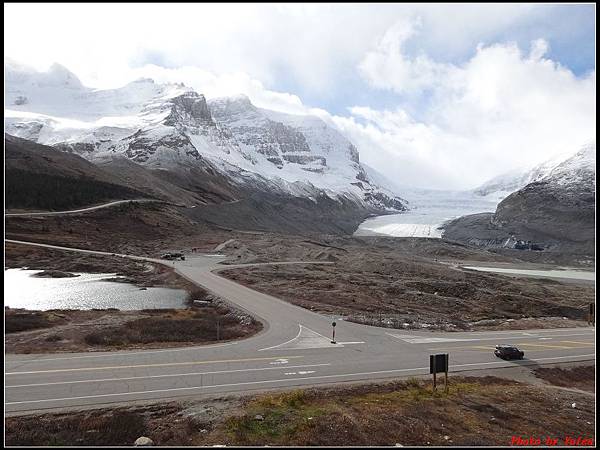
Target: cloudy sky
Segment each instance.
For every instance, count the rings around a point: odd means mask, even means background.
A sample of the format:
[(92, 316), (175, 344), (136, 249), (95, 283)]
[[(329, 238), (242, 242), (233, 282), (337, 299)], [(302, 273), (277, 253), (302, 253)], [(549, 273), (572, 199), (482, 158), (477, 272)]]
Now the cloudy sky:
[(145, 75), (160, 81), (181, 81), (210, 97), (245, 93), (259, 106), (288, 112), (317, 114), (343, 131), (358, 146), (362, 160), (400, 185), (439, 188), (464, 189), (473, 187), (502, 172), (536, 164), (565, 151), (572, 151), (595, 137), (595, 5), (464, 4), (460, 5), (377, 5), (355, 4), (311, 5), (92, 4), (5, 4), (5, 55), (43, 71), (56, 61), (73, 71), (88, 87), (114, 88)]

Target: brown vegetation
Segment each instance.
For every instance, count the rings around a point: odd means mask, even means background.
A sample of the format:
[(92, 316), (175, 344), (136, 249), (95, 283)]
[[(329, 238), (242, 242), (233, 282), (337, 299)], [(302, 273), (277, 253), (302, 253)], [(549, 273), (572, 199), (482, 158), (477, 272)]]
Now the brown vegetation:
[(538, 437), (544, 439), (549, 436), (563, 441), (566, 436), (578, 436), (595, 439), (595, 399), (582, 393), (555, 390), (542, 386), (534, 386), (492, 377), (451, 377), (450, 392), (432, 392), (430, 383), (415, 379), (375, 384), (358, 384), (342, 387), (316, 388), (247, 397), (240, 400), (232, 398), (87, 411), (70, 414), (48, 414), (6, 418), (6, 444), (14, 445), (131, 445), (138, 436), (148, 436), (158, 445), (338, 445), (446, 445), (455, 446), (510, 445), (512, 436)]
[(43, 353), (85, 351), (105, 351), (138, 348), (159, 348), (192, 345), (237, 339), (250, 336), (259, 331), (263, 325), (244, 314), (233, 311), (217, 301), (217, 303), (199, 308), (195, 307), (184, 309), (162, 309), (134, 311), (120, 311), (115, 309), (95, 310), (65, 310), (31, 311), (19, 309), (5, 309), (6, 335), (5, 333), (5, 353)]
[(534, 375), (551, 384), (556, 386), (567, 387), (571, 387), (592, 392), (595, 392), (595, 383), (596, 379), (595, 372), (595, 366), (580, 366), (569, 368), (561, 368), (557, 367), (547, 368), (538, 368), (534, 370)]

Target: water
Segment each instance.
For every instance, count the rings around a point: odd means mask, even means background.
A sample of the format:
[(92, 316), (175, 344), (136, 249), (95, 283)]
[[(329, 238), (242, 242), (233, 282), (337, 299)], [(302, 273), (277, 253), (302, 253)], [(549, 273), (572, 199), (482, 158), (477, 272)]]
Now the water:
[(529, 276), (537, 276), (553, 278), (563, 278), (580, 280), (595, 281), (595, 272), (588, 271), (572, 270), (567, 269), (563, 270), (538, 270), (520, 269), (504, 268), (482, 267), (474, 267), (466, 266), (463, 268), (487, 272), (514, 274), (519, 274)]
[(492, 196), (483, 197), (475, 195), (470, 192), (454, 191), (435, 191), (423, 190), (408, 192), (404, 196), (409, 202), (410, 211), (400, 214), (379, 216), (367, 219), (360, 225), (354, 235), (358, 236), (379, 235), (386, 235), (398, 237), (423, 237), (440, 238), (442, 233), (439, 227), (447, 221), (464, 215), (495, 211), (497, 204), (502, 200), (501, 196)]
[(77, 277), (65, 278), (39, 278), (30, 276), (41, 271), (35, 270), (7, 269), (4, 273), (5, 286), (4, 291), (4, 305), (13, 308), (24, 308), (34, 310), (63, 309), (94, 309), (117, 308), (123, 310), (178, 308), (184, 308), (187, 292), (179, 289), (161, 288), (154, 287), (143, 290), (131, 284), (119, 282), (100, 281), (107, 278), (115, 277), (115, 274), (81, 274)]

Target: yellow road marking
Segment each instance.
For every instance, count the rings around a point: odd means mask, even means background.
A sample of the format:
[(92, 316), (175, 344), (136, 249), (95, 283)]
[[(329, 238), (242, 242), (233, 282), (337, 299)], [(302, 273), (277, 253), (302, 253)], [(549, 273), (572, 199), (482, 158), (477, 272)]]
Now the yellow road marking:
[(529, 346), (538, 347), (551, 348), (568, 349), (572, 349), (575, 347), (565, 346), (554, 345), (542, 344), (522, 343), (519, 343), (518, 346)]
[(428, 350), (446, 350), (465, 349), (476, 349), (489, 350), (493, 350), (494, 348), (495, 347), (479, 346), (456, 346), (452, 347), (444, 347), (428, 348)]
[(268, 360), (291, 359), (303, 358), (303, 356), (279, 356), (277, 357), (253, 358), (246, 359), (224, 360), (199, 361), (189, 362), (170, 363), (152, 364), (141, 365), (121, 366), (97, 367), (63, 369), (57, 369), (37, 371), (17, 372), (10, 372), (4, 374), (6, 375), (15, 375), (39, 373), (46, 373), (65, 372), (78, 371), (101, 370), (124, 369), (136, 368), (157, 367), (192, 365), (219, 363), (239, 362), (262, 361)]
[(559, 341), (562, 343), (579, 344), (581, 344), (585, 346), (594, 346), (596, 345), (592, 342), (571, 341), (570, 341)]
[[(516, 344), (517, 346), (530, 347), (540, 347), (550, 349), (572, 349), (590, 347), (594, 346), (594, 344), (589, 342), (567, 341), (558, 341), (557, 344), (565, 343), (566, 344), (583, 344), (578, 346), (566, 345), (538, 344), (527, 342), (523, 342)], [(496, 348), (493, 346), (479, 346), (472, 345), (468, 346), (440, 347), (428, 348), (428, 350), (442, 351), (440, 350), (482, 350), (491, 351)], [(550, 351), (548, 350), (534, 350), (537, 351)]]

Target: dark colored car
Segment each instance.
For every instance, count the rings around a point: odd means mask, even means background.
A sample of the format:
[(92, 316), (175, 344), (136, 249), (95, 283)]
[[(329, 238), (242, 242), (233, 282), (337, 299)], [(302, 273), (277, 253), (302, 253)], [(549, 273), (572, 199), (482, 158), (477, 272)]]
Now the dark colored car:
[(514, 359), (523, 359), (524, 355), (524, 352), (520, 350), (514, 345), (496, 345), (494, 353), (497, 357), (507, 360)]

